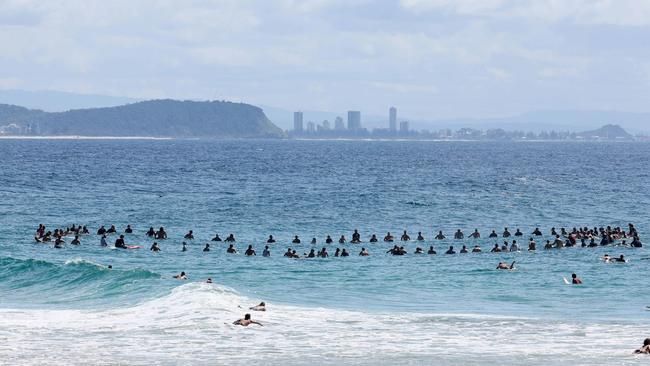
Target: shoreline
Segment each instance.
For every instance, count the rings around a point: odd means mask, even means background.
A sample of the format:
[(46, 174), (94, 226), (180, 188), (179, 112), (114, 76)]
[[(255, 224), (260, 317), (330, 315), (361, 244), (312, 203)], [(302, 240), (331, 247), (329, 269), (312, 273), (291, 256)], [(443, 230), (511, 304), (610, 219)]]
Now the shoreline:
[(177, 139), (172, 137), (163, 137), (141, 136), (85, 136), (77, 135), (43, 136), (32, 136), (10, 135), (0, 135), (0, 139), (13, 140), (170, 140)]

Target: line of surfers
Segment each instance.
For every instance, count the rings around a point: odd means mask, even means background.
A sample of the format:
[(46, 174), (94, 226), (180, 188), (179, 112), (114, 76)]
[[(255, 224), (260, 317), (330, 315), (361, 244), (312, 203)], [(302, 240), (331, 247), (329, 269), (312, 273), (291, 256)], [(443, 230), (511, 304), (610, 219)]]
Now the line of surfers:
[[(553, 241), (547, 239), (544, 249), (571, 247), (576, 246), (579, 240), (582, 247), (593, 247), (614, 244), (617, 240), (621, 240), (620, 245), (627, 245), (627, 239), (631, 238), (629, 246), (638, 248), (642, 246), (638, 233), (634, 225), (630, 223), (627, 231), (617, 227), (613, 228), (610, 226), (590, 229), (586, 227), (578, 229), (574, 227), (569, 233), (564, 227), (558, 233), (554, 227), (550, 229), (550, 235), (554, 237)], [(55, 229), (54, 232), (46, 231), (45, 225), (40, 224), (35, 235), (35, 241), (42, 243), (49, 242), (54, 238), (55, 246), (60, 248), (65, 242), (62, 237), (74, 235), (71, 245), (80, 245), (80, 235), (89, 235), (90, 233), (86, 226), (77, 225), (64, 229)], [(102, 225), (97, 231), (97, 235), (101, 236), (100, 242), (101, 246), (108, 246), (107, 235), (116, 234), (117, 230), (113, 224), (107, 229)], [(495, 244), (491, 252), (516, 251), (520, 250), (519, 244), (514, 239), (510, 245), (505, 240), (502, 246)], [(145, 234), (149, 237), (159, 240), (167, 239), (168, 235), (163, 226), (156, 230), (151, 226)], [(528, 250), (533, 251), (537, 249), (537, 244), (532, 236), (543, 236), (540, 228), (535, 228), (529, 239)], [(210, 240), (214, 242), (236, 242), (234, 234), (230, 234), (223, 240), (218, 233)], [(501, 236), (504, 238), (524, 236), (518, 227), (513, 235), (506, 227)], [(356, 244), (362, 242), (361, 235), (358, 230), (354, 230), (350, 243)], [(128, 249), (122, 234), (115, 242), (114, 247)], [(396, 246), (388, 251), (395, 255), (404, 255), (403, 248)], [(452, 237), (456, 240), (461, 240), (465, 238), (464, 234), (459, 228)], [(383, 242), (394, 242), (395, 238), (389, 231), (383, 238)], [(399, 240), (404, 242), (412, 240), (405, 229)], [(482, 234), (476, 229), (468, 236), (478, 240)], [(190, 240), (195, 239), (193, 231), (189, 230), (183, 239)], [(436, 241), (447, 239), (441, 230), (435, 237)], [(379, 241), (376, 234), (372, 234), (369, 240), (371, 244)], [(273, 235), (269, 235), (266, 243), (271, 244), (277, 242)], [(290, 243), (294, 244), (300, 244), (301, 240), (296, 234)], [(342, 235), (338, 240), (339, 245), (347, 243), (346, 236)], [(335, 241), (328, 234), (324, 242), (331, 245)], [(124, 230), (124, 234), (132, 234), (133, 230), (129, 224)], [(425, 241), (422, 232), (417, 233), (416, 241)], [(498, 234), (493, 229), (488, 238), (497, 238)], [(479, 245), (475, 245), (471, 252), (482, 252)], [(459, 253), (466, 253), (470, 251), (464, 244)], [(309, 243), (313, 245), (317, 244), (317, 240), (314, 236)], [(447, 254), (455, 254), (454, 249), (451, 245)], [(436, 254), (432, 245), (429, 250), (429, 254)], [(152, 250), (160, 249), (156, 242)], [(209, 244), (206, 244), (205, 251), (209, 251)], [(423, 252), (422, 248), (417, 248), (416, 252)], [(187, 250), (184, 242), (183, 250)]]

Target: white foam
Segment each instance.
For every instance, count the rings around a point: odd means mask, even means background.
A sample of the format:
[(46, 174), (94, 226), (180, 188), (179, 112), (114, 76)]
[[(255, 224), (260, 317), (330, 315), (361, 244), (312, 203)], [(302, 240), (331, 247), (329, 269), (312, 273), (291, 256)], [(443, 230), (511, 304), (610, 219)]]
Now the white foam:
[[(236, 364), (264, 361), (265, 364), (346, 363), (374, 364), (415, 363), (432, 363), (435, 357), (436, 364), (477, 364), (490, 363), (535, 364), (567, 362), (571, 364), (619, 364), (623, 362), (642, 362), (648, 358), (636, 358), (630, 353), (646, 335), (647, 327), (610, 324), (584, 324), (570, 322), (547, 322), (542, 319), (508, 318), (468, 314), (402, 314), (372, 313), (268, 304), (268, 312), (251, 312), (246, 309), (261, 300), (247, 298), (226, 287), (201, 283), (189, 283), (174, 289), (171, 294), (131, 307), (104, 311), (60, 310), (0, 310), (0, 363), (135, 364), (170, 363), (213, 364), (217, 363)], [(248, 312), (265, 325), (244, 328), (230, 324)]]

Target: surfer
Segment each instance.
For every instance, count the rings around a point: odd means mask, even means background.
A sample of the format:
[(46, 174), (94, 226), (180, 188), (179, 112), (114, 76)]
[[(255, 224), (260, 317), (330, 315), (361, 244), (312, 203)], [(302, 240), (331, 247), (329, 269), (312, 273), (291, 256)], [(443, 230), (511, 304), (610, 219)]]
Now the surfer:
[(75, 235), (75, 237), (71, 242), (72, 245), (80, 245), (80, 240), (78, 235)]
[(232, 245), (231, 243), (227, 249), (227, 253), (232, 254), (236, 254), (237, 252), (236, 248), (235, 250), (233, 243)]
[(515, 234), (513, 235), (518, 236), (523, 236), (523, 233), (518, 229), (520, 228), (517, 228)]
[(468, 249), (467, 249), (466, 245), (463, 245), (460, 251), (461, 255), (462, 254), (468, 253)]
[(528, 252), (529, 251), (536, 251), (536, 243), (533, 239), (532, 236), (529, 240)]
[(190, 230), (189, 231), (184, 237), (184, 239), (193, 240), (194, 238), (193, 232), (194, 231)]
[(253, 245), (249, 245), (244, 254), (247, 256), (256, 256), (256, 253), (252, 246)]
[[(203, 251), (204, 252), (209, 252), (210, 250), (210, 244), (208, 243), (206, 243), (204, 248)], [(184, 250), (182, 251), (186, 251), (186, 244), (187, 243), (183, 242), (183, 246)]]
[(625, 258), (623, 254), (621, 254), (620, 257), (617, 258), (613, 258), (612, 261), (614, 262), (621, 263), (625, 263), (628, 261)]
[(482, 252), (482, 250), (480, 246), (479, 245), (475, 245), (473, 249), (472, 248), (472, 253), (478, 253)]
[(342, 257), (347, 257), (349, 256), (349, 252), (346, 252), (348, 251), (344, 248), (343, 248), (340, 255)]
[(456, 233), (454, 235), (454, 239), (459, 240), (464, 238), (464, 234), (463, 233), (459, 228)]
[(496, 268), (498, 270), (511, 270), (515, 269), (515, 261), (514, 261), (509, 265), (504, 262), (499, 262)]
[(235, 235), (231, 233), (225, 240), (227, 242), (235, 242), (236, 240), (234, 236)]
[(650, 338), (646, 338), (643, 343), (643, 346), (633, 352), (636, 354), (650, 354)]
[(333, 240), (330, 235), (327, 235), (326, 239), (325, 243), (326, 241), (326, 244), (330, 244), (333, 243)]
[(471, 236), (469, 237), (476, 239), (480, 238), (480, 234), (478, 230), (479, 229), (475, 229), (473, 233), (469, 235)]
[(496, 230), (492, 230), (491, 234), (490, 232), (489, 238), (497, 238), (498, 236), (498, 234), (494, 231)]
[(344, 235), (341, 235), (341, 236), (338, 241), (339, 244), (343, 244), (346, 243), (346, 239)]
[(174, 279), (183, 280), (187, 280), (187, 277), (184, 271), (183, 271), (178, 275), (174, 275), (173, 277)]
[(425, 239), (422, 234), (422, 232), (418, 232), (417, 240), (420, 241), (424, 241)]
[[(150, 248), (150, 251), (158, 252), (162, 250), (160, 248), (157, 243), (158, 242), (154, 242)], [(127, 247), (125, 246), (122, 248), (127, 249)]]
[(156, 233), (155, 232), (153, 227), (150, 227), (146, 234), (149, 237), (154, 237)]
[(292, 244), (300, 244), (301, 242), (298, 236), (296, 235), (295, 235), (292, 241)]
[(369, 256), (369, 252), (364, 248), (362, 248), (359, 254), (359, 256)]
[(127, 234), (129, 234), (133, 233), (133, 231), (130, 225), (127, 225), (127, 226), (124, 232)]
[(100, 246), (104, 247), (108, 246), (107, 239), (106, 241), (106, 236), (105, 234), (103, 235), (102, 236), (100, 240)]
[(211, 240), (212, 241), (219, 242), (223, 241), (222, 240), (219, 235), (218, 232)]
[(329, 256), (329, 255), (326, 248), (324, 246), (320, 252), (319, 250), (318, 257), (323, 258), (328, 258)]
[(378, 242), (378, 240), (375, 234), (372, 234), (371, 239), (370, 237), (369, 242), (374, 243)]
[(106, 233), (116, 233), (116, 229), (114, 225), (111, 225), (109, 229), (108, 229)]
[(260, 326), (264, 326), (262, 324), (256, 321), (251, 320), (251, 315), (246, 313), (243, 319), (239, 319), (233, 322), (233, 325), (250, 326), (248, 325), (255, 324)]
[(517, 243), (514, 239), (510, 247), (510, 252), (515, 252), (519, 251), (519, 248)]
[(444, 253), (447, 254), (456, 254), (456, 253), (453, 246), (450, 246), (448, 250)]
[(97, 232), (97, 235), (102, 235), (106, 233), (106, 229), (105, 229), (104, 225), (101, 225)]
[(498, 244), (495, 244), (493, 248), (492, 247), (491, 252), (501, 252), (501, 249), (500, 249)]
[(317, 240), (314, 236), (311, 240), (311, 244), (314, 245), (317, 243)]
[(507, 227), (505, 228), (504, 229), (504, 233), (503, 231), (502, 237), (505, 237), (506, 238), (511, 236), (511, 233), (509, 232)]
[(156, 234), (156, 238), (160, 240), (168, 239), (167, 238), (167, 234), (163, 227), (160, 227), (157, 233)]
[(420, 247), (416, 247), (415, 252), (414, 250), (414, 254), (423, 254), (424, 252), (422, 248)]
[(263, 251), (263, 257), (270, 257), (270, 252), (268, 244), (267, 247), (266, 245)]
[(539, 228), (537, 226), (534, 231), (533, 230), (532, 235), (538, 236), (542, 236), (543, 235)]
[(266, 306), (264, 300), (257, 305), (251, 307), (248, 309), (255, 311), (266, 311)]
[(435, 255), (437, 254), (433, 246), (430, 246), (429, 250), (428, 250), (427, 254), (431, 255)]
[(124, 236), (125, 235), (120, 235), (120, 237), (115, 241), (114, 246), (117, 248), (127, 249), (127, 247), (125, 243)]
[(445, 237), (442, 232), (443, 231), (439, 231), (439, 232), (435, 237), (435, 239), (440, 240), (444, 240), (445, 238)]
[(361, 243), (361, 237), (357, 229), (355, 229), (352, 235), (352, 238), (351, 243)]
[(383, 242), (392, 242), (394, 241), (394, 237), (392, 236), (390, 232), (387, 232), (387, 233), (383, 240), (385, 241)]
[(572, 277), (572, 281), (571, 283), (575, 285), (578, 285), (583, 283), (581, 279), (577, 277), (578, 276), (574, 273), (570, 276)]
[(266, 242), (270, 244), (273, 243), (275, 243), (276, 242), (273, 236), (274, 235), (269, 235), (269, 237)]

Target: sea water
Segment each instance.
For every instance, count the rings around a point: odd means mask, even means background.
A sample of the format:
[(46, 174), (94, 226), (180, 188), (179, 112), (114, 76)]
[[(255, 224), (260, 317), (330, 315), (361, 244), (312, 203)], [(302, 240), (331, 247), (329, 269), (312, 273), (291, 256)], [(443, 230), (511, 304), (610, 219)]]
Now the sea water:
[[(637, 226), (642, 240), (650, 238), (649, 197), (650, 143), (471, 142), (94, 140), (0, 140), (0, 364), (251, 364), (531, 364), (648, 364), (649, 358), (631, 354), (650, 333), (648, 282), (650, 252), (645, 248), (609, 247), (541, 250), (553, 227)], [(51, 229), (79, 224), (88, 226), (93, 235), (81, 236), (81, 246), (66, 244), (63, 249), (33, 242), (34, 231), (41, 222)], [(135, 232), (125, 237), (128, 245), (142, 245), (139, 250), (117, 250), (100, 246), (96, 228), (114, 224), (120, 233), (129, 223)], [(524, 250), (514, 253), (488, 253), (497, 240), (486, 238), (491, 230), (501, 231), (521, 229), (526, 236), (515, 238)], [(405, 229), (414, 240), (420, 230), (427, 240), (402, 243), (410, 254), (398, 258), (385, 253), (393, 244), (367, 242), (372, 233), (381, 239), (389, 231), (398, 238)], [(289, 259), (282, 256), (289, 246), (302, 254), (326, 246), (331, 255), (338, 246), (352, 252), (348, 258)], [(230, 324), (262, 300), (269, 310), (252, 314), (264, 327), (237, 327)], [(158, 241), (163, 251), (154, 253), (148, 250), (153, 240), (145, 235), (147, 228), (165, 226), (170, 238)], [(440, 229), (450, 238), (459, 227), (467, 235), (477, 227), (483, 239), (432, 240)], [(226, 255), (227, 244), (209, 241), (218, 232), (222, 238), (233, 232), (240, 255)], [(485, 253), (444, 255), (445, 248), (481, 245)], [(529, 235), (536, 226), (542, 230), (537, 252), (526, 252)], [(362, 235), (363, 244), (337, 244), (340, 234), (349, 239), (356, 228)], [(605, 254), (627, 256), (628, 264), (604, 264), (600, 258)], [(260, 256), (269, 233), (277, 237), (269, 258)], [(585, 284), (567, 287), (561, 278), (576, 272)], [(516, 271), (495, 271), (499, 261), (516, 262)], [(437, 249), (436, 256), (412, 254), (416, 246)], [(259, 255), (249, 258), (241, 254), (251, 244)], [(171, 278), (183, 270), (189, 275), (186, 282)], [(370, 257), (358, 257), (361, 246), (370, 250)], [(189, 230), (194, 230), (195, 240), (182, 239)], [(325, 236), (331, 235), (336, 244), (324, 245)], [(294, 235), (299, 235), (303, 244), (290, 244)], [(181, 252), (181, 242), (188, 241), (188, 252)], [(308, 244), (313, 236), (319, 241), (316, 247)], [(201, 251), (210, 242), (211, 252)]]

